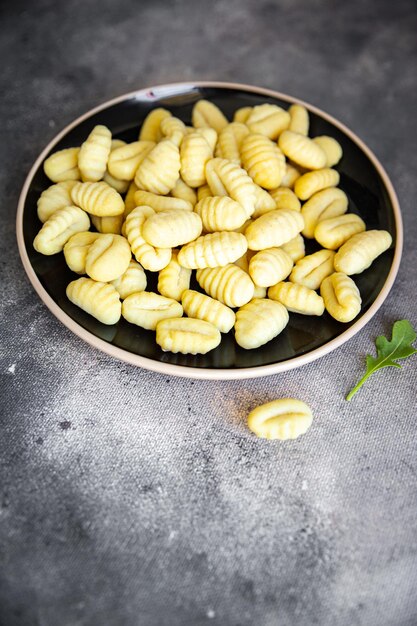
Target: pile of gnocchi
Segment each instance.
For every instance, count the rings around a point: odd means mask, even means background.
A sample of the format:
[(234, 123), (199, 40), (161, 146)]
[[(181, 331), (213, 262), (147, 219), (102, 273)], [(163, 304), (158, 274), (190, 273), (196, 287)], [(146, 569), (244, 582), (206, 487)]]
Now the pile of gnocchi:
[[(52, 153), (44, 162), (44, 172), (53, 183), (38, 199), (37, 210), (42, 226), (33, 243), (39, 254), (52, 255), (63, 252), (68, 268), (81, 276), (67, 285), (66, 293), (69, 300), (104, 324), (116, 324), (122, 316), (130, 323), (156, 332), (156, 343), (165, 351), (204, 354), (220, 345), (221, 334), (233, 330), (237, 345), (249, 350), (263, 345), (280, 334), (289, 322), (289, 313), (319, 316), (326, 311), (341, 323), (353, 320), (361, 311), (361, 296), (352, 276), (364, 271), (392, 244), (391, 234), (383, 230), (367, 230), (362, 218), (348, 211), (348, 197), (339, 187), (339, 173), (334, 167), (342, 157), (342, 147), (330, 136), (309, 137), (309, 113), (302, 105), (294, 104), (287, 110), (270, 103), (237, 109), (231, 123), (211, 101), (200, 100), (193, 106), (191, 127), (161, 107), (151, 111), (142, 124), (137, 142), (128, 143), (112, 137), (111, 131), (103, 125), (96, 125), (81, 146)], [(305, 255), (305, 239), (315, 239), (321, 248), (316, 253)], [(157, 273), (157, 292), (146, 291), (150, 273)], [(192, 271), (202, 291), (190, 289)]]

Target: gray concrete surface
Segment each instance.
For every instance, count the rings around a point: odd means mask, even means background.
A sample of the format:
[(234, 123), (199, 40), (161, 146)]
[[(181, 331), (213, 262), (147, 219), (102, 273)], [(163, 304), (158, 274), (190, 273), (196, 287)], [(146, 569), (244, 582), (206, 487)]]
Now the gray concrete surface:
[[(379, 373), (350, 404), (342, 398), (358, 377), (377, 334), (388, 332), (394, 319), (408, 318), (416, 324), (417, 221), (415, 212), (417, 157), (416, 110), (416, 4), (411, 0), (368, 2), (233, 0), (228, 2), (86, 1), (18, 0), (1, 5), (0, 195), (1, 418), (0, 429), (0, 626), (313, 626), (411, 626), (417, 624), (417, 560), (416, 361)], [(57, 322), (39, 300), (25, 276), (15, 245), (15, 212), (19, 191), (33, 159), (60, 128), (94, 105), (135, 88), (170, 81), (191, 79), (235, 80), (275, 88), (318, 105), (349, 125), (381, 158), (400, 196), (407, 240), (399, 276), (385, 306), (355, 338), (322, 360), (287, 374), (243, 382), (193, 382), (161, 376), (117, 362), (87, 346)], [(300, 397), (312, 405), (316, 418), (309, 434), (288, 444), (259, 441), (245, 428), (245, 415), (256, 404), (284, 395)]]

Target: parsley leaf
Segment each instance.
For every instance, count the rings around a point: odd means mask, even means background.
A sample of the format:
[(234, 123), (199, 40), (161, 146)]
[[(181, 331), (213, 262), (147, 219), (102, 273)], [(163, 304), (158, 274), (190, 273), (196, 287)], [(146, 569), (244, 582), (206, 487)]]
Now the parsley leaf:
[(392, 338), (390, 342), (385, 336), (378, 336), (375, 342), (377, 350), (377, 358), (367, 354), (366, 361), (367, 368), (364, 375), (354, 388), (353, 388), (345, 398), (349, 401), (369, 377), (378, 370), (387, 367), (393, 367), (402, 368), (395, 360), (407, 358), (417, 352), (412, 345), (416, 338), (416, 333), (408, 320), (401, 320), (394, 323), (392, 331)]

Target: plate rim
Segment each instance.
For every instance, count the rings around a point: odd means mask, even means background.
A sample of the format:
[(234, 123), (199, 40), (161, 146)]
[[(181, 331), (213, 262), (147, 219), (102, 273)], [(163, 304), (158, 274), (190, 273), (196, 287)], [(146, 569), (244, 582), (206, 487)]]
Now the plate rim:
[[(371, 149), (351, 130), (336, 118), (317, 107), (298, 98), (271, 89), (240, 83), (217, 81), (186, 81), (149, 86), (120, 95), (89, 110), (64, 127), (59, 133), (52, 138), (38, 156), (27, 174), (19, 198), (16, 217), (16, 233), (19, 253), (23, 266), (31, 284), (42, 301), (56, 318), (74, 334), (91, 346), (114, 358), (145, 369), (165, 375), (204, 380), (232, 380), (254, 378), (282, 373), (308, 364), (338, 348), (360, 331), (372, 318), (386, 299), (394, 283), (400, 264), (403, 246), (403, 224), (398, 198), (387, 172)], [(81, 326), (60, 308), (42, 285), (30, 262), (24, 241), (23, 226), (24, 205), (30, 185), (35, 174), (48, 152), (71, 130), (85, 120), (97, 113), (113, 105), (153, 91), (157, 98), (163, 95), (157, 93), (166, 90), (184, 90), (205, 87), (242, 90), (282, 100), (291, 104), (300, 104), (338, 128), (348, 136), (365, 154), (372, 163), (380, 176), (392, 204), (396, 231), (396, 240), (392, 264), (386, 280), (374, 302), (359, 320), (339, 335), (322, 346), (304, 354), (276, 363), (237, 369), (213, 368), (200, 368), (163, 362), (135, 354), (105, 341)]]

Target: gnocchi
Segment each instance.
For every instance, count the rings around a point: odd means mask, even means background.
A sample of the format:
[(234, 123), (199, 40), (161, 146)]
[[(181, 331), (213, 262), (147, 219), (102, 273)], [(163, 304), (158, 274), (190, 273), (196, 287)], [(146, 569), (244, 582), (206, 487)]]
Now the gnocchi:
[(289, 282), (281, 282), (269, 288), (268, 293), (268, 297), (274, 300), (281, 302), (289, 311), (305, 315), (312, 315), (321, 316), (324, 312), (324, 302), (322, 297), (313, 290), (302, 285)]
[(176, 319), (166, 319), (159, 322), (156, 327), (156, 343), (165, 351), (169, 351), (174, 353), (193, 354), (205, 354), (220, 345), (221, 337), (220, 331), (215, 326), (204, 320), (189, 318), (178, 318)]
[(95, 281), (90, 278), (82, 277), (69, 283), (66, 289), (66, 295), (71, 302), (106, 325), (112, 325), (117, 323), (121, 316), (121, 304), (117, 290), (110, 284)]
[(33, 244), (36, 251), (48, 256), (61, 252), (71, 236), (78, 232), (88, 231), (90, 225), (90, 221), (88, 215), (81, 208), (74, 206), (68, 206), (54, 212), (49, 219), (45, 222), (35, 238)]
[(361, 308), (361, 298), (359, 290), (353, 280), (345, 274), (339, 272), (335, 272), (323, 280), (320, 289), (320, 293), (324, 301), (325, 307), (329, 314), (338, 321), (345, 323), (352, 321), (359, 313)]
[(289, 317), (287, 309), (280, 303), (270, 299), (260, 298), (254, 298), (248, 303), (240, 308), (236, 313), (235, 334), (236, 343), (245, 349), (255, 349), (265, 344), (281, 333), (288, 323)]
[(181, 304), (175, 300), (160, 295), (153, 292), (142, 291), (131, 294), (124, 299), (122, 305), (122, 315), (128, 322), (149, 330), (155, 330), (158, 322), (164, 319), (169, 319), (183, 316), (183, 309)]
[(102, 179), (107, 169), (107, 164), (111, 149), (112, 135), (110, 130), (106, 126), (100, 125), (95, 126), (86, 140), (81, 146), (78, 156), (78, 165), (83, 182), (96, 182)]
[(255, 209), (256, 193), (255, 183), (244, 170), (236, 164), (225, 159), (215, 158), (208, 161), (206, 167), (206, 179), (211, 191), (212, 195), (223, 196), (228, 195), (234, 200), (240, 203), (245, 210), (248, 218), (252, 215)]
[(305, 434), (312, 424), (313, 418), (312, 412), (309, 406), (300, 400), (289, 398), (275, 400), (257, 407), (249, 413), (247, 421), (248, 428), (261, 438), (285, 440), (298, 438), (301, 435)]

